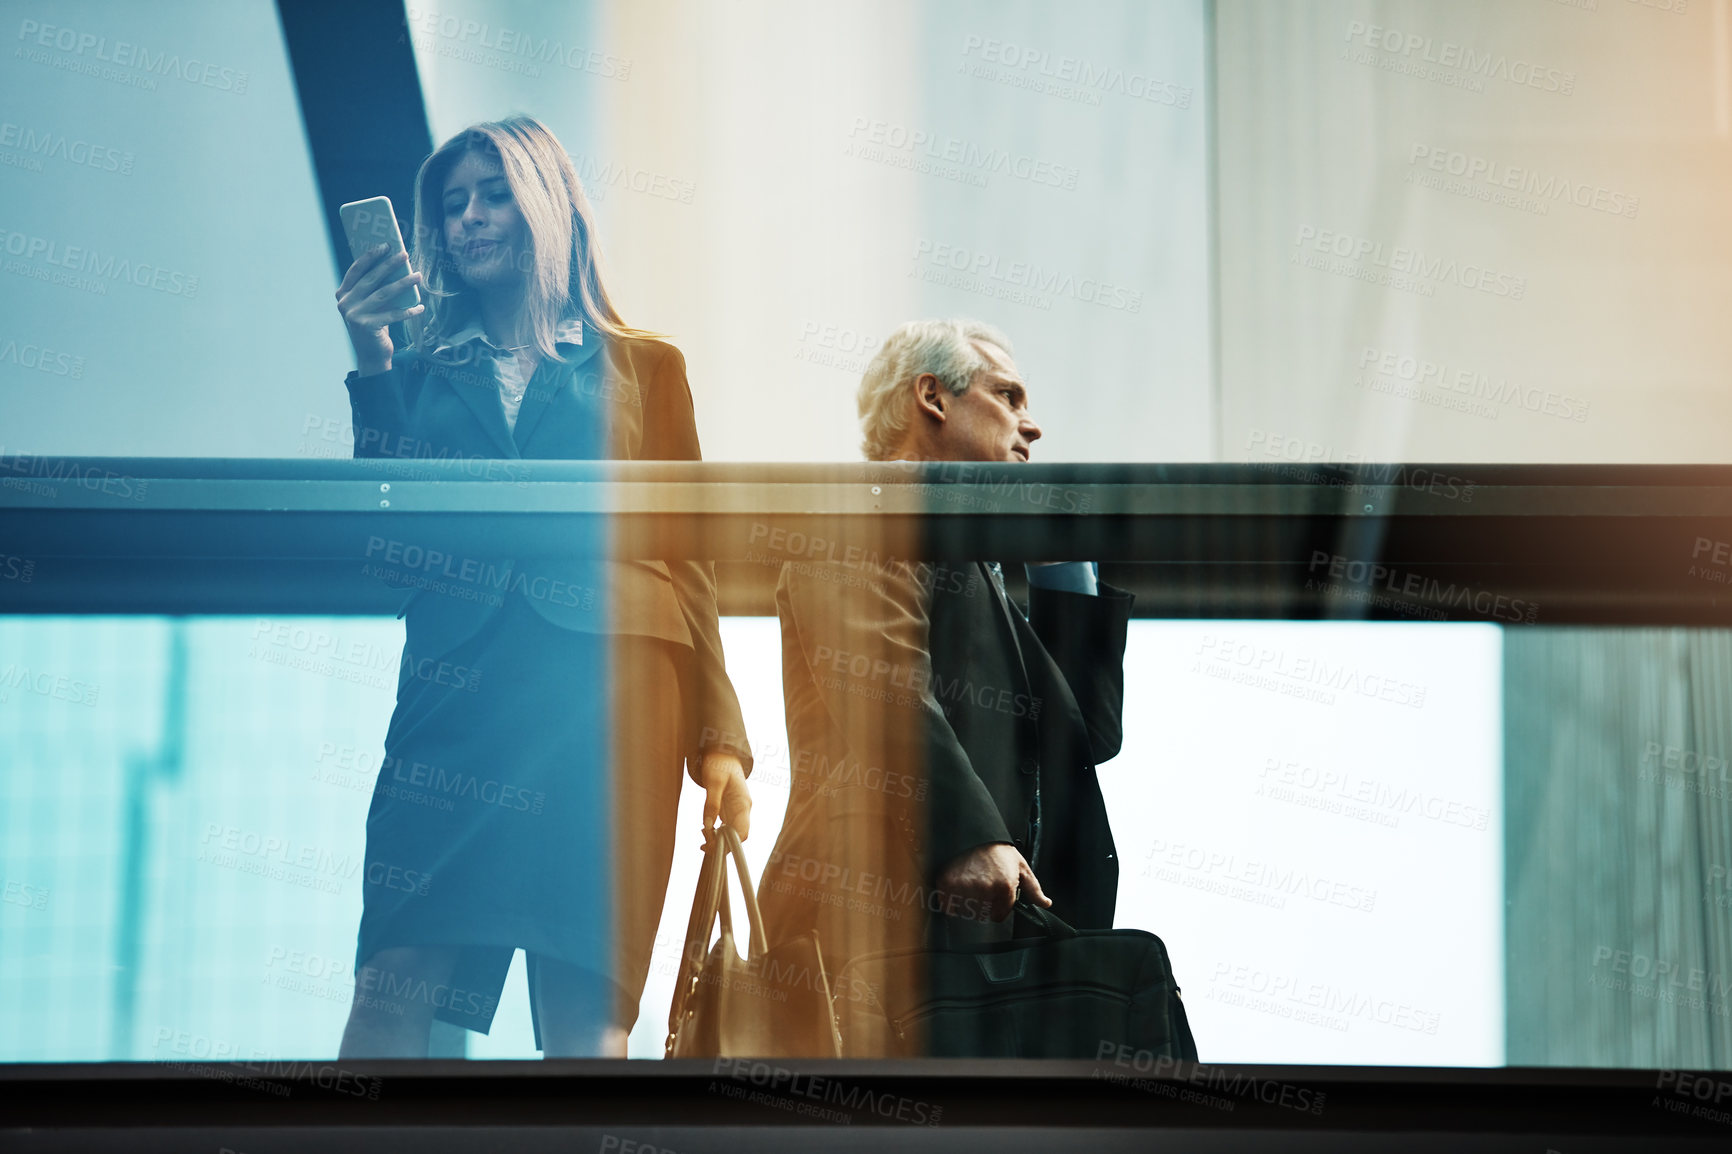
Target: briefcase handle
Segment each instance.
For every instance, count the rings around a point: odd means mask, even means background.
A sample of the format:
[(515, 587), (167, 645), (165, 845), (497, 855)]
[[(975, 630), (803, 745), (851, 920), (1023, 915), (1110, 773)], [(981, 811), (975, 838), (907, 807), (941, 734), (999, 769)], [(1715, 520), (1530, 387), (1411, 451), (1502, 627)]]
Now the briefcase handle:
[[(1013, 905), (1011, 917), (1016, 923), (1012, 928), (1013, 939), (1026, 940), (1037, 938), (1058, 939), (1079, 937), (1079, 931), (1050, 910), (1020, 897)], [(955, 948), (958, 944), (952, 935), (951, 918), (935, 917), (929, 921), (927, 948), (941, 950)]]
[(724, 822), (714, 831), (706, 830), (705, 853), (695, 894), (670, 1010), (667, 1046), (669, 1055), (690, 998), (695, 994), (709, 950), (710, 933), (720, 916), (723, 939), (732, 950), (733, 933), (731, 910), (726, 883), (726, 858), (732, 858), (742, 888), (748, 925), (748, 961), (768, 953), (762, 918), (750, 872), (738, 834)]
[(1024, 900), (1018, 900), (1013, 907), (1014, 914), (1020, 914), (1042, 931), (1039, 936), (1058, 939), (1079, 937), (1079, 931), (1048, 909)]

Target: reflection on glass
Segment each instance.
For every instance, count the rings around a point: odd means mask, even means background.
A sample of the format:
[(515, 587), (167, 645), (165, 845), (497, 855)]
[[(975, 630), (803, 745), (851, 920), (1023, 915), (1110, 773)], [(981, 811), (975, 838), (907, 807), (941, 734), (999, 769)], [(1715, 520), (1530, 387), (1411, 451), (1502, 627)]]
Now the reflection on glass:
[[(382, 143), (300, 111), (330, 64), (295, 54), (266, 3), (151, 15), (117, 4), (20, 17), (0, 77), (0, 517), (0, 689), (0, 1060), (216, 1060), (270, 1056), (1073, 1056), (1127, 1078), (1194, 1052), (1210, 1061), (1726, 1067), (1732, 1048), (1732, 644), (1712, 598), (1732, 564), (1719, 529), (1645, 552), (1608, 531), (1580, 579), (1653, 566), (1619, 592), (1622, 627), (1567, 627), (1575, 585), (1545, 607), (1508, 558), (1471, 556), (1454, 529), (1387, 536), (1404, 511), (1463, 521), (1497, 495), (1497, 465), (1721, 460), (1732, 54), (1726, 3), (1201, 3), (839, 5), (821, 21), (779, 0), (730, 7), (456, 0), (403, 11), (393, 106), (442, 140), (399, 205), (407, 249), (339, 253), (336, 318), (320, 205), (377, 196), (344, 166)], [(390, 608), (330, 583), (253, 611), (218, 565), (152, 616), (98, 616), (149, 579), (113, 569), (31, 617), (62, 555), (12, 542), (106, 497), (153, 516), (174, 487), (101, 462), (68, 480), (58, 454), (288, 459), (304, 477), (352, 455), (391, 467), (398, 512), (512, 494), (484, 523), (371, 532), (356, 565)], [(638, 515), (551, 505), (637, 500), (622, 487), (545, 485), (544, 461), (698, 462), (926, 462), (909, 507), (866, 499), (835, 527), (798, 524), (805, 473), (757, 509), (721, 473), (695, 530), (645, 546)], [(1304, 512), (1231, 504), (1085, 552), (996, 561), (979, 543), (1009, 523), (1121, 531), (1067, 487), (977, 473), (1030, 462), (1139, 462), (1140, 496), (1173, 496), (1163, 462), (1255, 463), (1321, 501)], [(280, 504), (242, 510), (223, 532), (288, 535)], [(1278, 538), (1304, 594), (1243, 556)], [(1633, 538), (1688, 514), (1624, 515)], [(533, 521), (534, 549), (495, 547)]]

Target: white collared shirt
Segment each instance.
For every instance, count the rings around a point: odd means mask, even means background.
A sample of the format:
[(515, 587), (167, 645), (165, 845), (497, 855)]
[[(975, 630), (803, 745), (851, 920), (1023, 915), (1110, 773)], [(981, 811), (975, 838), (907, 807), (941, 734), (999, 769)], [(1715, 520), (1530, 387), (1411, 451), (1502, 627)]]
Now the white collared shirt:
[[(476, 357), (487, 356), (497, 382), (508, 430), (514, 433), (515, 425), (535, 363), (529, 349), (508, 350), (495, 345), (487, 336), (479, 318), (474, 318), (465, 326), (435, 347), (434, 356), (440, 356), (460, 349)], [(580, 317), (568, 316), (555, 329), (555, 344), (583, 345), (583, 324)], [(468, 349), (472, 342), (480, 342), (479, 347)]]

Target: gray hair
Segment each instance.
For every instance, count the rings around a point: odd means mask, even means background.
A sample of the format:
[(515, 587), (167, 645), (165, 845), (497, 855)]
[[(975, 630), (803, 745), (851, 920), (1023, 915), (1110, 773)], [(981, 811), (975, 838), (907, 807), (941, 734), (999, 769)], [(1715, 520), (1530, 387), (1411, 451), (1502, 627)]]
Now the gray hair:
[(858, 391), (857, 404), (864, 435), (862, 448), (867, 460), (886, 460), (894, 452), (911, 421), (914, 401), (908, 385), (923, 373), (932, 373), (953, 396), (965, 393), (979, 374), (990, 366), (975, 342), (991, 344), (1011, 356), (1010, 343), (1000, 330), (983, 322), (966, 319), (939, 319), (907, 322), (892, 331), (868, 365)]

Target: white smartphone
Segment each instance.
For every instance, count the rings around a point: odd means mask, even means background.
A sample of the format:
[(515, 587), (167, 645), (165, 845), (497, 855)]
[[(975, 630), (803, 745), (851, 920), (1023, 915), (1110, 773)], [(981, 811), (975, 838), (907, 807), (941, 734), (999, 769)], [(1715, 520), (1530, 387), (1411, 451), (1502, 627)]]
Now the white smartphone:
[[(352, 260), (358, 259), (365, 252), (381, 243), (387, 244), (393, 252), (402, 253), (406, 250), (392, 205), (388, 197), (379, 196), (341, 205), (338, 212), (350, 246)], [(390, 303), (393, 308), (405, 309), (422, 303), (417, 287), (411, 284)]]

